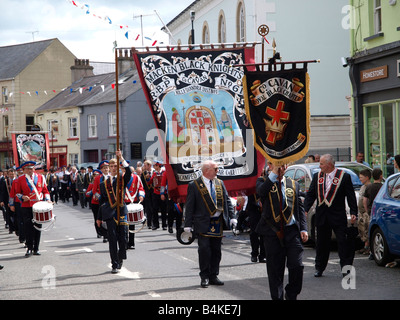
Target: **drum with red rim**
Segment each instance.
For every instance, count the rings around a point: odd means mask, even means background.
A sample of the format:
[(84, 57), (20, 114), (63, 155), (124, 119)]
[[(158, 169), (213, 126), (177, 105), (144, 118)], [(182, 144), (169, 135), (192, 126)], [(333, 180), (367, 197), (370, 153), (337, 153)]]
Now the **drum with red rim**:
[(48, 202), (42, 201), (35, 203), (32, 208), (33, 216), (33, 217), (32, 221), (37, 224), (48, 224), (46, 223), (52, 224), (47, 227), (52, 227), (55, 219), (55, 217), (53, 214), (53, 204)]
[(127, 205), (127, 209), (128, 213), (127, 216), (127, 221), (129, 225), (134, 225), (143, 224), (143, 223), (145, 220), (143, 206), (144, 205), (133, 203)]

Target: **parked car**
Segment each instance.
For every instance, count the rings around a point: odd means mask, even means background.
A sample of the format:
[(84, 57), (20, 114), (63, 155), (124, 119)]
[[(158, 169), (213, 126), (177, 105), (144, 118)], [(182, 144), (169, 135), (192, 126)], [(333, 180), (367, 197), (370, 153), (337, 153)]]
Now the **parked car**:
[(93, 168), (93, 169), (97, 169), (98, 165), (98, 163), (91, 162), (87, 162), (85, 163), (81, 163), (76, 165), (76, 166), (78, 170), (82, 167), (86, 168), (86, 169), (90, 166), (94, 167)]
[[(290, 166), (285, 170), (284, 176), (289, 177), (293, 179), (299, 183), (300, 191), (305, 194), (308, 190), (311, 183), (312, 178), (314, 174), (320, 171), (319, 163), (307, 163), (303, 164), (299, 164)], [(359, 178), (359, 172), (365, 169), (367, 169), (373, 172), (371, 168), (365, 165), (354, 162), (336, 162), (336, 167), (342, 169), (346, 172), (350, 174), (351, 178), (356, 194), (357, 202), (359, 195), (358, 193), (362, 185), (362, 184)], [(309, 211), (307, 215), (307, 221), (309, 237), (310, 240), (315, 242), (317, 234), (316, 235), (315, 216), (315, 211), (316, 201)], [(350, 214), (349, 208), (346, 202), (346, 211), (347, 213), (349, 226), (351, 225), (350, 220), (351, 219)]]
[(375, 198), (371, 210), (371, 219), (369, 227), (370, 248), (375, 261), (379, 266), (383, 266), (392, 261), (396, 257), (400, 257), (400, 173), (396, 173), (388, 177)]

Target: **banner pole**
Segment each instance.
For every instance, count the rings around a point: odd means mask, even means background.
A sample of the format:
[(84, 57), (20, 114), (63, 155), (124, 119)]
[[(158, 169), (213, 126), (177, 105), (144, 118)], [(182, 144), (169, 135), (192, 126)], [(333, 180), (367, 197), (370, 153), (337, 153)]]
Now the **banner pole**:
[[(120, 146), (119, 137), (120, 136), (119, 129), (119, 85), (118, 81), (119, 77), (118, 62), (118, 51), (116, 47), (115, 50), (115, 79), (116, 101), (116, 150), (119, 150)], [(119, 169), (120, 158), (118, 154), (117, 159), (117, 183), (116, 188), (117, 210), (117, 225), (119, 225), (120, 221), (120, 195), (119, 184), (120, 180)]]

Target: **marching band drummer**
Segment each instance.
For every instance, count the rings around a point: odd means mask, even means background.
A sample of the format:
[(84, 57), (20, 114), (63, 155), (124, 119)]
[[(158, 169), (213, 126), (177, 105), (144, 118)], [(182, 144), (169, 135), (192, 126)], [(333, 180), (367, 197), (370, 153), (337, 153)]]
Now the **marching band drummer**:
[[(125, 199), (124, 199), (126, 204), (143, 202), (145, 197), (145, 192), (142, 184), (140, 179), (136, 173), (133, 173), (133, 169), (131, 168), (132, 173), (131, 174), (131, 178), (129, 182), (126, 186), (126, 190), (125, 195)], [(129, 232), (128, 249), (135, 249), (135, 233)], [(135, 228), (135, 225), (129, 225), (129, 230), (134, 232)], [(125, 169), (122, 165), (122, 163), (120, 163), (122, 171), (125, 175)], [(129, 161), (126, 162), (129, 163)]]
[[(131, 170), (128, 163), (123, 159), (121, 150), (117, 150), (116, 153), (117, 158), (120, 158), (126, 171), (124, 176), (120, 175), (118, 189), (120, 195), (116, 194), (117, 186), (117, 174), (119, 174), (119, 167), (117, 159), (111, 159), (109, 162), (110, 172), (110, 176), (104, 180), (104, 182), (100, 184), (100, 206), (97, 219), (97, 224), (100, 228), (102, 221), (105, 221), (107, 225), (107, 229), (112, 269), (111, 273), (118, 273), (122, 266), (123, 260), (126, 259), (126, 251), (128, 234), (127, 211), (126, 205), (124, 201), (125, 189), (131, 178)], [(120, 214), (118, 220), (117, 211), (118, 205)], [(119, 203), (116, 202), (118, 198)]]
[[(45, 183), (43, 175), (35, 173), (34, 167), (36, 163), (32, 161), (28, 161), (21, 165), (23, 169), (24, 174), (18, 178), (18, 183), (16, 186), (16, 193), (21, 202), (21, 210), (24, 223), (26, 241), (27, 251), (24, 257), (29, 257), (32, 255), (40, 255), (39, 251), (39, 247), (41, 232), (34, 227), (34, 223), (32, 221), (33, 217), (33, 213), (32, 209), (33, 205), (39, 201), (43, 200), (51, 203), (50, 194)], [(14, 211), (16, 207), (12, 207), (11, 210)], [(42, 226), (37, 224), (35, 225), (39, 228)]]

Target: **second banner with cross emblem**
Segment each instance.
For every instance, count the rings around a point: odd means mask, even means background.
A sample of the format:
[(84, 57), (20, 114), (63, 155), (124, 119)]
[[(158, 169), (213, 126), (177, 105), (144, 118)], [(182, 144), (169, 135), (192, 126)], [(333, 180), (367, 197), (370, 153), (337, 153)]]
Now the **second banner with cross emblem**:
[(275, 71), (262, 71), (246, 72), (244, 79), (244, 93), (247, 119), (250, 121), (254, 134), (254, 139), (255, 147), (270, 161), (278, 165), (300, 160), (308, 151), (310, 135), (309, 77), (306, 68), (298, 69)]

